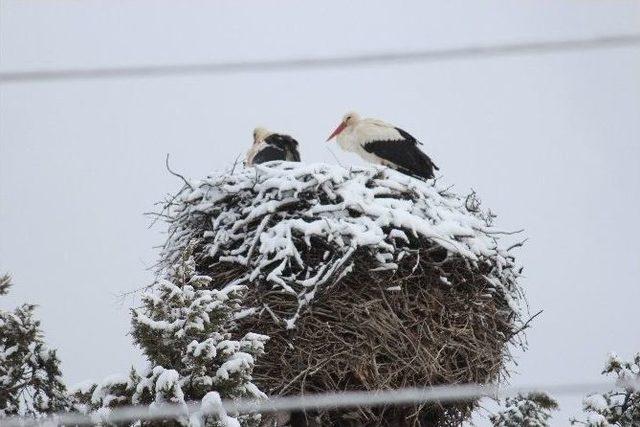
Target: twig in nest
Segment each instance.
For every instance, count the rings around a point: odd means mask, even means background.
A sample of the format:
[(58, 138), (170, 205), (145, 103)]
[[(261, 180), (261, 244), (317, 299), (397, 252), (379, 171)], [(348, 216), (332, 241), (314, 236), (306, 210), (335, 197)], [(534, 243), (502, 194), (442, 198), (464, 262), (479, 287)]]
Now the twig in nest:
[(511, 251), (513, 249), (518, 247), (522, 247), (528, 240), (528, 238), (525, 238), (525, 239), (510, 246), (506, 249), (507, 252)]
[(543, 313), (543, 310), (540, 310), (532, 316), (517, 330), (513, 333), (510, 335), (509, 339), (517, 335), (521, 332), (528, 328), (530, 323), (538, 316)]
[(231, 174), (233, 174), (237, 165), (238, 161), (242, 154), (241, 152), (235, 159), (231, 170), (230, 173)]
[(520, 229), (520, 230), (511, 231), (495, 230), (485, 230), (485, 233), (491, 235), (497, 234), (504, 235), (513, 235), (521, 233), (525, 230), (524, 229)]
[(192, 190), (194, 190), (194, 188), (193, 187), (183, 175), (179, 174), (171, 169), (169, 163), (169, 159), (170, 155), (171, 154), (167, 153), (165, 161), (166, 169), (173, 175), (181, 179), (185, 184), (187, 186)]
[[(171, 219), (171, 216), (164, 213), (169, 211), (169, 209), (180, 194), (181, 194), (185, 187), (182, 187), (182, 189), (174, 194), (169, 201), (165, 201), (162, 210), (158, 213), (145, 213), (145, 215), (153, 215), (154, 219), (151, 222), (148, 227), (149, 229), (153, 227), (157, 221), (161, 218), (165, 218), (167, 220)], [(168, 167), (168, 158), (169, 154), (167, 154), (167, 169)]]
[(331, 154), (335, 160), (340, 166), (344, 167), (344, 166), (340, 161), (332, 150), (328, 147), (326, 147), (327, 149)]

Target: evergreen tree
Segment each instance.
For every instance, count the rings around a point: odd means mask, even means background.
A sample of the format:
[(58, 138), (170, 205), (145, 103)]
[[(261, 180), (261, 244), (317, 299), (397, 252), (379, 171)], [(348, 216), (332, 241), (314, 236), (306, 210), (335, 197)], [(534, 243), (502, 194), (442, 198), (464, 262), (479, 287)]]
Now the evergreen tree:
[[(47, 348), (44, 342), (39, 320), (34, 319), (34, 304), (24, 304), (12, 311), (0, 311), (0, 417), (15, 415), (39, 417), (48, 413), (66, 410), (69, 406), (65, 387), (61, 379), (60, 363), (55, 351)], [(0, 295), (6, 295), (12, 283), (8, 275), (0, 276)]]
[(505, 401), (505, 409), (489, 417), (492, 423), (495, 427), (546, 427), (551, 416), (550, 411), (558, 409), (558, 405), (556, 401), (544, 393), (529, 393), (527, 396), (519, 395), (513, 398), (507, 398)]
[[(80, 410), (97, 410), (104, 415), (108, 414), (108, 408), (124, 405), (154, 405), (166, 403), (183, 404), (187, 402), (201, 401), (203, 409), (220, 411), (218, 415), (211, 416), (204, 420), (206, 425), (253, 425), (258, 423), (259, 415), (237, 415), (229, 416), (222, 411), (221, 399), (248, 398), (263, 398), (267, 397), (251, 382), (251, 375), (254, 365), (254, 357), (263, 353), (266, 336), (250, 333), (235, 341), (232, 336), (234, 313), (240, 308), (239, 301), (246, 287), (240, 286), (229, 286), (222, 290), (212, 289), (211, 277), (197, 275), (191, 249), (188, 249), (177, 263), (167, 271), (166, 278), (158, 280), (153, 287), (142, 295), (142, 307), (132, 310), (132, 333), (135, 343), (141, 347), (149, 362), (149, 367), (146, 372), (138, 373), (132, 370), (128, 377), (111, 377), (99, 384), (78, 387), (73, 393)], [(188, 424), (189, 420), (185, 418), (177, 420), (179, 424)]]
[(601, 394), (593, 394), (586, 397), (583, 401), (583, 408), (586, 413), (586, 420), (573, 419), (570, 423), (593, 427), (616, 426), (640, 426), (640, 392), (637, 387), (640, 382), (640, 353), (636, 353), (632, 361), (623, 361), (612, 353), (609, 357), (602, 374), (613, 376), (618, 380), (621, 388)]

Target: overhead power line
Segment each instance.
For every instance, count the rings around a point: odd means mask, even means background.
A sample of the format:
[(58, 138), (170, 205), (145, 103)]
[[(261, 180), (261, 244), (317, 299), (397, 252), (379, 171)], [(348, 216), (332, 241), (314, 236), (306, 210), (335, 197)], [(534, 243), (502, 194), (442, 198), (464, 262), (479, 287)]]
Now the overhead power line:
[[(275, 397), (265, 400), (240, 399), (235, 401), (227, 400), (222, 402), (222, 408), (228, 413), (254, 413), (335, 408), (368, 407), (387, 405), (402, 405), (435, 402), (443, 403), (487, 397), (501, 398), (514, 396), (531, 392), (546, 392), (553, 395), (604, 392), (618, 388), (628, 388), (640, 391), (640, 382), (628, 378), (614, 382), (580, 383), (532, 386), (522, 387), (472, 384), (460, 385), (446, 385), (423, 388), (413, 388), (379, 391), (330, 393), (311, 395)], [(61, 413), (38, 419), (15, 417), (1, 419), (5, 427), (22, 427), (46, 425), (78, 425), (95, 424), (99, 422), (118, 423), (136, 420), (154, 420), (190, 416), (200, 417), (216, 413), (204, 411), (200, 404), (190, 403), (179, 405), (173, 404), (146, 406), (117, 407), (100, 414)]]
[(107, 79), (137, 77), (152, 77), (227, 74), (272, 71), (286, 71), (327, 68), (443, 61), (459, 59), (572, 51), (640, 45), (640, 34), (626, 34), (582, 39), (547, 41), (533, 41), (508, 44), (486, 45), (402, 52), (368, 53), (353, 55), (321, 57), (306, 57), (286, 59), (184, 64), (117, 67), (40, 70), (5, 72), (0, 73), (0, 84), (93, 79)]

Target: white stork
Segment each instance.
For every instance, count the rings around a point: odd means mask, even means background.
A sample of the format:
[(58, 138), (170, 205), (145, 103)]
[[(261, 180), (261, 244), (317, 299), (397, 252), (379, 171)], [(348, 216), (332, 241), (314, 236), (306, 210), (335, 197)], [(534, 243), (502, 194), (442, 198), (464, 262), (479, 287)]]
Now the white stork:
[(337, 142), (343, 150), (353, 152), (369, 162), (388, 166), (408, 175), (429, 179), (434, 177), (434, 171), (439, 169), (428, 156), (418, 148), (418, 144), (423, 145), (406, 131), (377, 119), (366, 118), (362, 119), (355, 111), (345, 114), (340, 124), (329, 137), (328, 141), (337, 136)]
[(258, 127), (253, 130), (253, 144), (247, 153), (245, 163), (248, 167), (249, 166), (275, 160), (281, 160), (299, 162), (300, 158), (298, 150), (298, 143), (295, 139), (288, 135), (274, 133), (264, 128)]

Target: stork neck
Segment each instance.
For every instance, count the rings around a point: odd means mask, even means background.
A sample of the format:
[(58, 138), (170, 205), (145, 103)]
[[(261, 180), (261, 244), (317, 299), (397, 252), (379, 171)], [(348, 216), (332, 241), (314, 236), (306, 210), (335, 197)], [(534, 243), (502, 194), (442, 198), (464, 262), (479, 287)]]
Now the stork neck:
[(354, 126), (348, 126), (340, 133), (336, 139), (341, 148), (348, 151), (354, 151), (358, 142), (357, 134)]

